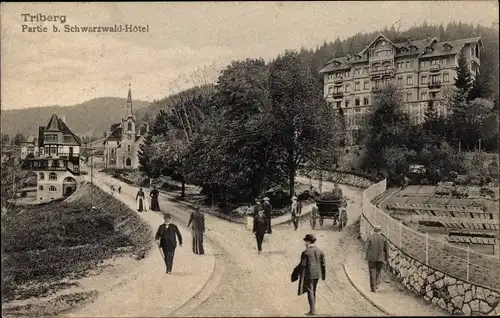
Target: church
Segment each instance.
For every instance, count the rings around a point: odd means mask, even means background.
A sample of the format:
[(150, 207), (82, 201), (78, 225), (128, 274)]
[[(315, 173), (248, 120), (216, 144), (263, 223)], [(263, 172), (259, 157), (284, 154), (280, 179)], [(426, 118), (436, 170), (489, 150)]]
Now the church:
[(121, 123), (113, 124), (107, 133), (104, 142), (104, 160), (105, 168), (126, 169), (139, 169), (138, 153), (141, 145), (144, 141), (146, 134), (149, 130), (147, 122), (140, 126), (133, 112), (132, 102), (130, 82), (128, 91), (126, 117), (121, 119)]

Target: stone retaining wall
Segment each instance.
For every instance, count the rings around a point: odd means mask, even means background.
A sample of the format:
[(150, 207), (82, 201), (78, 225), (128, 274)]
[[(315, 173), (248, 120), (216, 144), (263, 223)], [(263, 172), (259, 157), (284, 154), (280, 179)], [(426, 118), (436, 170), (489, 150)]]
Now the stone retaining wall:
[[(485, 315), (496, 316), (500, 315), (500, 294), (496, 291), (457, 279), (419, 261), (406, 254), (395, 245), (391, 243), (389, 245), (390, 249), (389, 266), (391, 271), (400, 282), (409, 290), (422, 297), (427, 301), (437, 305), (443, 309), (454, 315)], [(362, 214), (360, 222), (360, 236), (364, 240), (373, 233), (372, 225)], [(363, 204), (371, 204), (366, 198), (363, 198)], [(498, 273), (491, 273), (491, 275), (498, 275)]]
[[(364, 189), (369, 187), (375, 183), (362, 176), (357, 175), (345, 172), (337, 171), (329, 171), (323, 170), (322, 173), (323, 180), (331, 182), (337, 182), (340, 184), (348, 185)], [(318, 170), (313, 172), (301, 172), (304, 176), (313, 178), (314, 179), (319, 179), (319, 174)]]

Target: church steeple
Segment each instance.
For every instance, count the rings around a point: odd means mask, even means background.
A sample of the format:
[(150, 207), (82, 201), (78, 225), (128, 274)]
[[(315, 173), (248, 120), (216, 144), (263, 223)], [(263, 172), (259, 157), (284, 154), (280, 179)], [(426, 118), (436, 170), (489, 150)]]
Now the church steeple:
[(127, 115), (128, 117), (133, 116), (132, 103), (131, 88), (131, 84), (129, 80), (129, 87), (127, 101)]

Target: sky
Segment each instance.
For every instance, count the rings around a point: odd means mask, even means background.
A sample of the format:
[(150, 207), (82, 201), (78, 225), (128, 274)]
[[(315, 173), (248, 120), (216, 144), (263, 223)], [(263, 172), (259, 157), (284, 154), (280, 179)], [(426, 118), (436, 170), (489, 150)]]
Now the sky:
[[(334, 41), (337, 36), (343, 39), (360, 32), (368, 32), (390, 26), (399, 19), (401, 30), (425, 22), (436, 24), (457, 21), (486, 25), (498, 25), (498, 1), (423, 1), (347, 2), (230, 2), (111, 3), (1, 3), (1, 109), (10, 109), (55, 105), (73, 105), (98, 97), (110, 96), (126, 98), (130, 80), (133, 98), (149, 101), (160, 99), (185, 88), (209, 82), (216, 78), (219, 70), (234, 60), (261, 57), (268, 61), (287, 49), (314, 48), (325, 41)], [(61, 29), (65, 26), (112, 26), (116, 24), (148, 26), (149, 32), (135, 33), (99, 33), (53, 32), (53, 25)], [(25, 22), (23, 14), (53, 16), (66, 16), (66, 22)], [(49, 32), (23, 32), (23, 25), (32, 27), (45, 26)]]

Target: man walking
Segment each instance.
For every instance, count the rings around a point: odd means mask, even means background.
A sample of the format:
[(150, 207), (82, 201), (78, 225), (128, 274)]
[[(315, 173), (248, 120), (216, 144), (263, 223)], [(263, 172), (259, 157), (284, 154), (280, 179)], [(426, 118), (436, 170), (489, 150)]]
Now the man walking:
[(193, 253), (200, 255), (204, 255), (203, 238), (205, 230), (205, 220), (204, 216), (201, 212), (198, 206), (195, 211), (191, 213), (191, 215), (187, 227), (191, 226), (192, 234), (192, 245)]
[(267, 223), (267, 232), (268, 234), (272, 234), (271, 219), (271, 217), (272, 207), (270, 203), (270, 199), (267, 197), (265, 197), (264, 200), (263, 208), (264, 212), (264, 218), (266, 219)]
[(257, 198), (255, 200), (255, 204), (253, 210), (253, 215), (254, 217), (258, 215), (258, 211), (262, 209), (261, 200)]
[(162, 249), (165, 260), (166, 268), (166, 273), (171, 275), (173, 263), (178, 238), (180, 248), (182, 245), (182, 236), (178, 228), (175, 224), (171, 223), (171, 215), (168, 213), (164, 213), (164, 224), (160, 225), (156, 233), (155, 238), (157, 245)]
[(303, 240), (305, 241), (306, 248), (302, 253), (300, 263), (294, 270), (292, 274), (292, 282), (297, 276), (297, 272), (299, 275), (299, 286), (298, 295), (301, 295), (307, 292), (308, 299), (310, 310), (306, 315), (314, 315), (316, 312), (315, 308), (316, 302), (316, 290), (319, 279), (325, 280), (325, 259), (323, 251), (315, 245), (316, 238), (311, 234), (307, 234)]
[(292, 221), (294, 226), (295, 232), (298, 228), (300, 215), (301, 215), (301, 209), (302, 207), (300, 202), (298, 202), (298, 199), (295, 195), (292, 199), (291, 212), (292, 217)]
[(388, 263), (389, 253), (388, 240), (381, 234), (382, 226), (374, 226), (374, 234), (368, 237), (365, 243), (366, 253), (366, 258), (368, 262), (369, 273), (370, 279), (370, 284), (371, 292), (376, 292), (376, 290), (380, 288), (381, 282), (381, 272), (384, 262)]
[(256, 215), (254, 217), (253, 227), (253, 231), (252, 231), (255, 235), (257, 243), (258, 254), (260, 254), (262, 250), (262, 244), (264, 237), (264, 236), (268, 229), (267, 224), (267, 219), (263, 216), (263, 212), (262, 210), (258, 210)]

